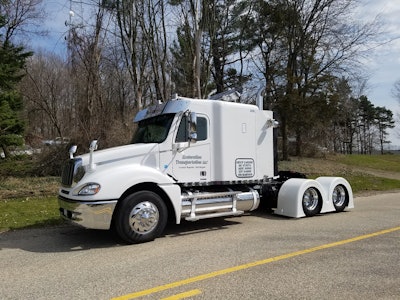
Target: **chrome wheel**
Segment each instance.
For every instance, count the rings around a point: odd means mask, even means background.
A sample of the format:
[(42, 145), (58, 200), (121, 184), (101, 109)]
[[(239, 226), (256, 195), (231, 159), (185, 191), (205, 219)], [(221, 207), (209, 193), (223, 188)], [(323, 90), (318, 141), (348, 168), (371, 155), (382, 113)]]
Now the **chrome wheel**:
[(135, 206), (133, 208), (129, 216), (129, 223), (132, 230), (138, 234), (142, 234), (150, 232), (156, 227), (159, 221), (159, 212), (157, 208), (153, 203), (147, 201), (139, 203)]
[(318, 192), (313, 188), (308, 188), (305, 192), (303, 196), (303, 203), (307, 210), (316, 210), (314, 209), (318, 206), (319, 198)]
[(168, 209), (162, 198), (157, 194), (151, 191), (145, 190), (133, 193), (122, 199), (116, 210), (115, 215), (113, 218), (113, 228), (119, 239), (130, 244), (147, 242), (153, 240), (161, 235), (167, 223), (168, 217)]
[(346, 188), (342, 185), (337, 185), (334, 189), (332, 193), (332, 200), (336, 211), (343, 211), (344, 209), (347, 205), (348, 199), (347, 192)]
[(306, 190), (303, 195), (302, 202), (303, 210), (306, 216), (312, 216), (320, 212), (320, 204), (321, 202), (320, 195), (317, 189), (313, 187), (311, 187), (307, 189)]

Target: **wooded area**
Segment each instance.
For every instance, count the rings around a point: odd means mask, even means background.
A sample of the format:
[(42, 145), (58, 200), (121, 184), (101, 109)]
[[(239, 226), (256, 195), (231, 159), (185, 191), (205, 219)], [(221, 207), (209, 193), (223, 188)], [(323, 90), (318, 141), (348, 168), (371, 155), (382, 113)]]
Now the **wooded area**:
[(375, 149), (382, 150), (387, 140), (387, 129), (394, 127), (393, 113), (384, 107), (374, 106), (363, 92), (362, 59), (374, 45), (379, 29), (375, 23), (362, 24), (351, 16), (358, 2), (354, 0), (252, 0), (248, 1), (230, 0), (100, 0), (70, 1), (71, 9), (66, 25), (65, 44), (67, 55), (42, 51), (30, 54), (30, 44), (17, 44), (25, 34), (44, 34), (40, 25), (44, 20), (44, 0), (0, 0), (0, 143), (5, 155), (9, 146), (22, 144), (22, 140), (36, 148), (45, 139), (68, 138), (85, 150), (91, 139), (98, 139), (102, 148), (129, 143), (134, 126), (132, 121), (136, 111), (159, 101), (166, 101), (175, 93), (186, 97), (202, 98), (231, 89), (241, 92), (241, 102), (252, 103), (259, 88), (264, 87), (264, 107), (275, 111), (280, 125), (282, 159), (287, 159), (289, 155), (311, 155), (319, 151), (369, 154)]

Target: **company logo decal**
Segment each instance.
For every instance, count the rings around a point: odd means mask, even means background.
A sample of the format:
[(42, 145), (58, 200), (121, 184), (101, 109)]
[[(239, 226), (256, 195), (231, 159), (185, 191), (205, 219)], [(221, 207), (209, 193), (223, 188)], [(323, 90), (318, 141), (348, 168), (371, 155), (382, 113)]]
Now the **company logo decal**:
[(192, 167), (201, 168), (208, 164), (208, 161), (202, 159), (202, 156), (198, 155), (183, 155), (181, 159), (178, 159), (175, 161), (177, 166), (180, 167)]

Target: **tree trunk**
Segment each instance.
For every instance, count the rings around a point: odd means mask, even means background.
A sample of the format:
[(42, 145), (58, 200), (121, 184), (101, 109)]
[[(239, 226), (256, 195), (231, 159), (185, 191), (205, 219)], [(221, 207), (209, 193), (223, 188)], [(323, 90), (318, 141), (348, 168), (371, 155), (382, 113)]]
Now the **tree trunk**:
[(280, 126), (282, 138), (282, 159), (285, 160), (289, 160), (288, 149), (288, 143), (287, 128), (287, 124), (286, 117), (282, 116), (281, 119), (281, 124)]
[(301, 130), (296, 130), (296, 156), (301, 157), (303, 153), (302, 152), (302, 135)]

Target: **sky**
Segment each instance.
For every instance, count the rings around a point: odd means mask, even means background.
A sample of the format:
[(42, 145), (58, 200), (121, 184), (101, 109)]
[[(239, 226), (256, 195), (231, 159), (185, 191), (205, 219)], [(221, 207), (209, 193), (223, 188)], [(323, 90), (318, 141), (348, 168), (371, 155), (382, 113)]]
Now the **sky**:
[[(400, 116), (400, 102), (394, 97), (393, 92), (394, 83), (400, 78), (400, 0), (360, 0), (361, 5), (357, 14), (361, 20), (369, 22), (374, 20), (377, 15), (382, 25), (382, 35), (381, 40), (392, 41), (372, 50), (370, 56), (365, 61), (364, 67), (369, 76), (368, 84), (366, 94), (369, 100), (376, 106), (384, 106), (395, 114)], [(390, 139), (392, 143), (391, 147), (398, 147), (394, 149), (400, 149), (400, 122), (397, 118), (396, 128), (390, 132)]]
[[(384, 106), (392, 111), (395, 116), (400, 114), (400, 102), (393, 95), (393, 90), (394, 84), (400, 77), (400, 0), (358, 0), (360, 4), (355, 12), (355, 17), (362, 22), (372, 22), (378, 17), (381, 27), (382, 33), (380, 37), (380, 41), (391, 41), (369, 51), (368, 57), (363, 59), (364, 71), (368, 76), (367, 88), (364, 93), (375, 106)], [(33, 44), (36, 49), (40, 48), (50, 52), (65, 51), (65, 39), (67, 28), (65, 22), (69, 22), (70, 0), (45, 0), (48, 17), (45, 25), (49, 31), (49, 36), (35, 40)], [(396, 128), (390, 131), (389, 139), (392, 143), (389, 148), (399, 150), (400, 148), (400, 120), (397, 119)], [(72, 1), (73, 8), (78, 14), (81, 9), (78, 1)]]

